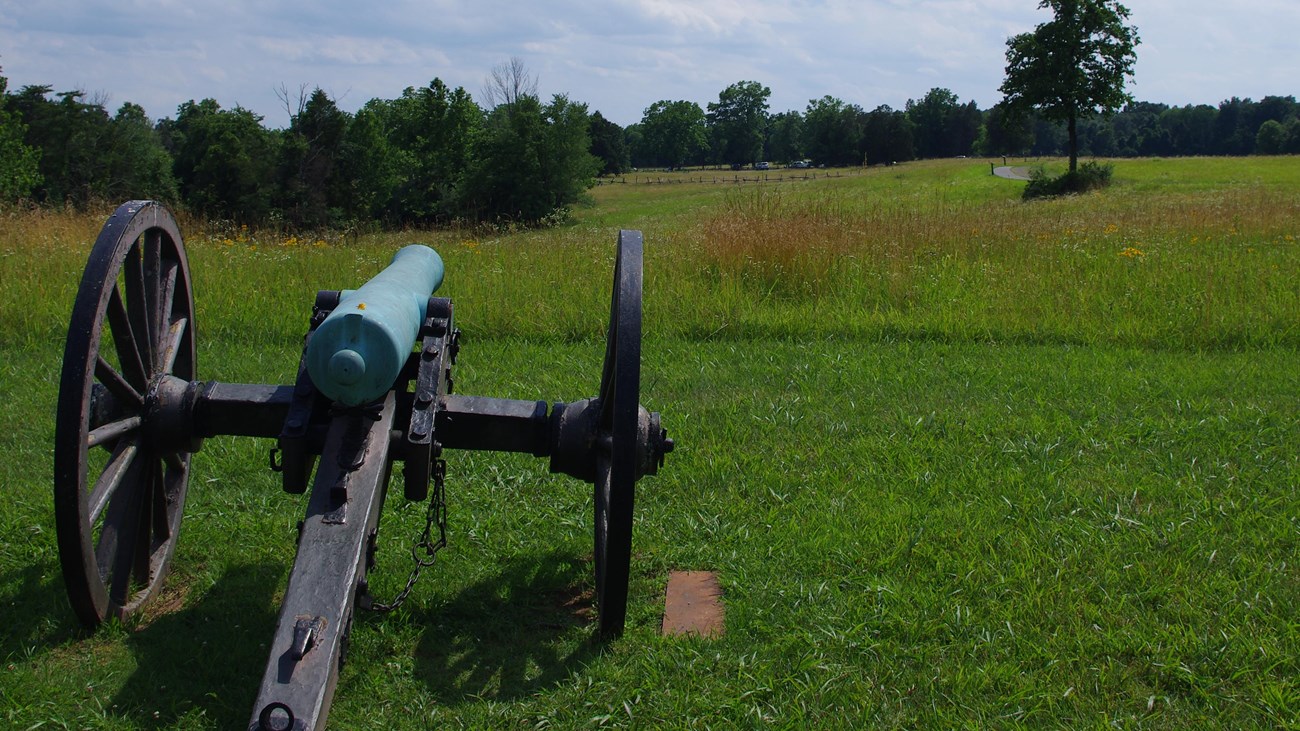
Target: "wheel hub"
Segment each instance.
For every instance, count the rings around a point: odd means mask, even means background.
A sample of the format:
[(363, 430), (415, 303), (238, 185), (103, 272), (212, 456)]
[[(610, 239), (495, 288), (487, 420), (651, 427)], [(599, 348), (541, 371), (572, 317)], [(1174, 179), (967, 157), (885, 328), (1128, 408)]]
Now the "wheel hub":
[(194, 410), (202, 385), (199, 381), (191, 382), (169, 374), (164, 374), (152, 380), (145, 397), (142, 431), (147, 444), (160, 453), (193, 453), (199, 451), (203, 440), (194, 433)]

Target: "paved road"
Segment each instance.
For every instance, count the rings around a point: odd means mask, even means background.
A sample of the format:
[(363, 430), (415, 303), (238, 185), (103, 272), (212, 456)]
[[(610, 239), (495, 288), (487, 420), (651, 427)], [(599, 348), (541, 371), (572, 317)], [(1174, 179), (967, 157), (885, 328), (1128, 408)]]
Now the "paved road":
[(1013, 180), (1026, 181), (1030, 180), (1029, 167), (1022, 167), (1000, 166), (993, 169), (994, 175), (1007, 179)]

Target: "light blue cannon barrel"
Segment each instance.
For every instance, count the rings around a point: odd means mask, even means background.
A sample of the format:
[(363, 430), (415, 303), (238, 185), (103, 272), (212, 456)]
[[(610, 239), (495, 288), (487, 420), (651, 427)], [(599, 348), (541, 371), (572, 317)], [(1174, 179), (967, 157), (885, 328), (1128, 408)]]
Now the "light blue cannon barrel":
[(376, 400), (389, 391), (412, 350), (425, 315), (427, 300), (443, 281), (444, 266), (440, 256), (428, 246), (415, 244), (404, 247), (396, 253), (390, 265), (356, 290), (344, 291), (337, 306), (314, 332), (307, 350), (308, 373), (315, 387), (330, 399), (348, 406), (360, 405)]

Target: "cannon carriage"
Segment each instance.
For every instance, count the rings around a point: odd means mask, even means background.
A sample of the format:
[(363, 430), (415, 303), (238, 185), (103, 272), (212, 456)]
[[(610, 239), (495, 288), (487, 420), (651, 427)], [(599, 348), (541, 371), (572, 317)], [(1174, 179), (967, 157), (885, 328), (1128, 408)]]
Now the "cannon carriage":
[(453, 394), (453, 370), (460, 348), (451, 299), (433, 296), (443, 277), (443, 264), (435, 251), (417, 244), (400, 250), (388, 268), (356, 290), (318, 291), (311, 306), (296, 382), (283, 385), (231, 384), (197, 379), (196, 325), (189, 267), (178, 225), (164, 206), (152, 201), (131, 201), (115, 210), (93, 246), (74, 304), (65, 349), (56, 417), (54, 495), (60, 560), (71, 606), (86, 627), (136, 612), (159, 590), (178, 538), (194, 454), (208, 437), (231, 435), (276, 439), (270, 462), (288, 493), (310, 493), (298, 534), (298, 547), (249, 728), (265, 731), (324, 728), (354, 609), (376, 605), (368, 590), (381, 513), (396, 462), (406, 499), (430, 501), (424, 545), (429, 557), (445, 540), (444, 482), (449, 450), (517, 451), (549, 459), (550, 469), (593, 484), (593, 555), (599, 635), (621, 635), (625, 620), (636, 480), (656, 472), (673, 446), (657, 415), (640, 406), (642, 236), (634, 231), (619, 232), (606, 349), (596, 397), (564, 403), (490, 398)]

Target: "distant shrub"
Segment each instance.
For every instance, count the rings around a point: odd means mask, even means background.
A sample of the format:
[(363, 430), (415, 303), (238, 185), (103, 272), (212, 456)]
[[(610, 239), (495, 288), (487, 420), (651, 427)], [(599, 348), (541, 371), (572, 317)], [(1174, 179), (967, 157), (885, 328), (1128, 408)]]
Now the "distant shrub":
[(1113, 165), (1093, 162), (1085, 162), (1074, 171), (1055, 177), (1050, 176), (1040, 168), (1031, 172), (1031, 178), (1023, 193), (1022, 200), (1031, 200), (1037, 198), (1058, 196), (1085, 192), (1106, 187), (1111, 183), (1113, 172)]

